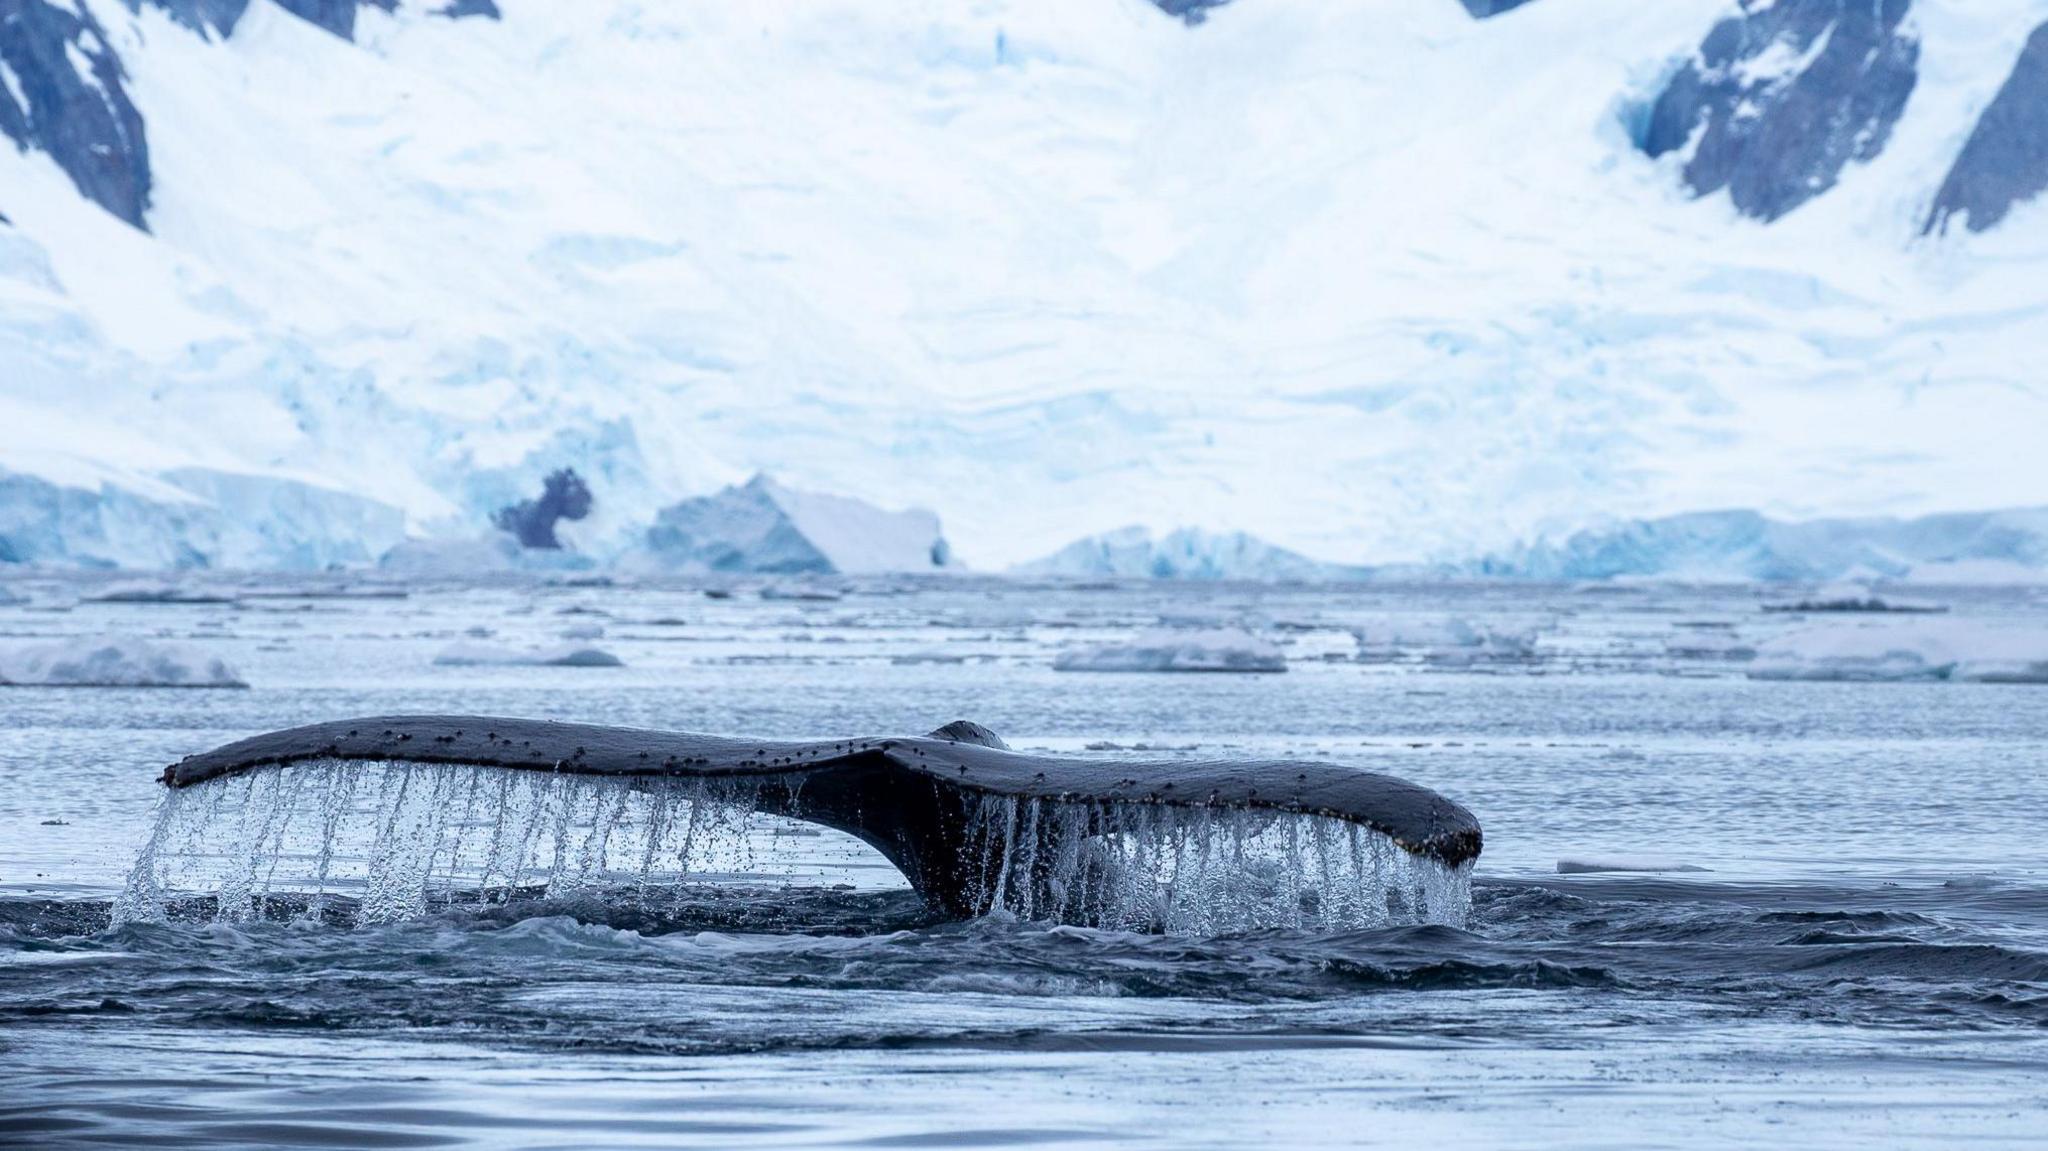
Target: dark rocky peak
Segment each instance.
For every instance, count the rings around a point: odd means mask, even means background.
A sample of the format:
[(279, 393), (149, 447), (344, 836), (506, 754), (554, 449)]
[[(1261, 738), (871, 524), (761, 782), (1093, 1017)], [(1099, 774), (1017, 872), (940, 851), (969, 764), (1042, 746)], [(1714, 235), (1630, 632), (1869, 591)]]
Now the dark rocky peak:
[(38, 150), (51, 156), (82, 194), (130, 224), (147, 231), (145, 217), (150, 201), (151, 178), (143, 121), (124, 89), (125, 73), (119, 60), (88, 10), (36, 0), (0, 0), (0, 61), (6, 73), (0, 86), (0, 131), (21, 150)]
[(388, 13), (396, 9), (398, 0), (274, 0), (278, 5), (291, 13), (344, 39), (352, 40), (357, 13), (362, 7), (373, 7)]
[(1209, 9), (1223, 6), (1231, 0), (1153, 0), (1154, 4), (1169, 15), (1179, 18), (1189, 26), (1199, 25), (1205, 21)]
[(494, 0), (447, 0), (449, 1), (434, 14), (451, 19), (478, 17), (498, 20), (502, 20), (502, 14)]
[(561, 520), (578, 521), (587, 517), (593, 506), (593, 497), (586, 484), (573, 469), (564, 468), (545, 477), (542, 494), (536, 499), (523, 501), (500, 509), (493, 517), (494, 526), (515, 536), (524, 548), (559, 550), (562, 546), (554, 531)]
[(1950, 221), (1960, 215), (1971, 232), (1982, 232), (2001, 222), (2015, 205), (2048, 191), (2048, 23), (2035, 28), (2012, 72), (1981, 117), (1938, 192), (1922, 234), (1946, 230)]
[(1502, 14), (1530, 2), (1530, 0), (1461, 0), (1472, 17), (1482, 19)]
[[(224, 39), (231, 35), (236, 25), (246, 11), (250, 0), (146, 0), (149, 5), (163, 11), (176, 22), (202, 35)], [(145, 0), (125, 0), (131, 11), (138, 10)]]
[(1764, 221), (1773, 221), (1833, 187), (1849, 161), (1869, 162), (1881, 153), (1917, 81), (1918, 37), (1905, 23), (1911, 0), (1742, 0), (1738, 11), (1715, 25), (1692, 60), (1671, 79), (1654, 103), (1639, 147), (1653, 157), (1695, 146), (1684, 167), (1684, 180), (1697, 196), (1728, 189), (1739, 212)]

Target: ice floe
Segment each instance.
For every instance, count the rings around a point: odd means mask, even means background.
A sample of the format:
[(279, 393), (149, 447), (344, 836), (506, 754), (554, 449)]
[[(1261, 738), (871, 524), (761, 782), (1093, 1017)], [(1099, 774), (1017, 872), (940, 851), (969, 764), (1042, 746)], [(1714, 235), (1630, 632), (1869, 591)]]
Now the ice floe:
[(479, 643), (456, 643), (445, 648), (433, 658), (436, 665), (461, 667), (490, 666), (623, 667), (623, 661), (609, 651), (583, 644), (571, 644), (542, 648), (522, 649)]
[(1285, 672), (1285, 657), (1276, 645), (1237, 628), (1194, 630), (1156, 629), (1142, 633), (1129, 640), (1068, 650), (1056, 658), (1054, 668), (1061, 671), (1119, 672), (1159, 671), (1164, 672)]
[(187, 646), (164, 644), (124, 637), (93, 637), (22, 646), (0, 651), (0, 684), (18, 686), (232, 688), (248, 687), (247, 683), (222, 660)]
[(1859, 622), (1832, 621), (1794, 630), (1763, 643), (1748, 674), (1756, 679), (1880, 681), (1943, 680), (1995, 683), (2048, 683), (2048, 630), (2037, 626), (2002, 626), (1990, 621), (1923, 617)]

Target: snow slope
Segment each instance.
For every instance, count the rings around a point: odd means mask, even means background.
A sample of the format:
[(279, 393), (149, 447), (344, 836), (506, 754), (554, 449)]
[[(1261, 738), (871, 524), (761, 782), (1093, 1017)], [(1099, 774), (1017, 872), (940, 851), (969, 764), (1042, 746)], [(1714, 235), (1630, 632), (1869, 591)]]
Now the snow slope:
[(2048, 411), (2031, 359), (2048, 340), (2048, 202), (2020, 201), (1991, 228), (1921, 231), (1980, 116), (2005, 85), (2048, 0), (1912, 4), (1913, 88), (1874, 158), (1851, 155), (1828, 188), (1766, 224), (1686, 185), (1687, 147), (1651, 159), (1638, 144), (1652, 107), (1733, 6), (1726, 0), (1534, 0), (1477, 20), (1457, 0), (1235, 0), (1188, 24), (1141, 0), (766, 0), (742, 5), (502, 0), (502, 19), (444, 20), (441, 0), (350, 6), (346, 30), (255, 0), (223, 31), (205, 14), (237, 5), (179, 1), (185, 24), (152, 3), (84, 0), (148, 134), (145, 233), (88, 199), (51, 150), (0, 150), (0, 467), (69, 489), (147, 495), (179, 468), (290, 481), (402, 509), (409, 532), (472, 538), (559, 468), (574, 467), (595, 500), (573, 543), (594, 556), (631, 548), (661, 508), (769, 468), (796, 488), (939, 512), (965, 560), (997, 569), (1127, 523), (1254, 531), (1277, 546), (1347, 564), (1461, 559), (1595, 523), (1722, 505), (1785, 516), (1902, 515), (2009, 504), (2043, 487), (2037, 440)]

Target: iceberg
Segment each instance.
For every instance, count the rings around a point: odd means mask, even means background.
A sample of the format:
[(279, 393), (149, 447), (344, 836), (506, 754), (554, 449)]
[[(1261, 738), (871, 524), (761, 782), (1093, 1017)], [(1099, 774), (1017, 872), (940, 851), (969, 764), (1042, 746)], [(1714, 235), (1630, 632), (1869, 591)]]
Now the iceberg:
[(1186, 526), (1157, 539), (1141, 524), (1077, 540), (1051, 555), (1012, 567), (1011, 574), (1096, 579), (1110, 578), (1183, 580), (1326, 581), (1363, 578), (1371, 573), (1367, 569), (1323, 562), (1265, 542), (1243, 532), (1216, 533)]
[(1352, 625), (1351, 631), (1358, 648), (1358, 659), (1369, 662), (1386, 662), (1418, 655), (1433, 664), (1460, 665), (1494, 661), (1520, 661), (1534, 658), (1538, 636), (1535, 628), (1512, 628), (1499, 624), (1478, 623), (1454, 616), (1389, 616)]
[(1661, 857), (1641, 856), (1583, 856), (1559, 858), (1554, 866), (1557, 874), (1636, 873), (1702, 873), (1711, 870), (1701, 866)]
[(661, 510), (646, 536), (642, 557), (657, 568), (693, 572), (811, 574), (913, 573), (943, 570), (955, 565), (935, 514), (922, 509), (889, 512), (855, 499), (789, 489), (764, 473), (713, 494), (685, 500)]
[(1768, 680), (1892, 681), (1945, 680), (1962, 682), (2048, 684), (2048, 628), (1994, 624), (1983, 620), (1920, 617), (1911, 619), (1862, 622), (1832, 621), (1788, 632), (1759, 645), (1755, 662), (1748, 671), (1750, 678)]
[(97, 592), (80, 596), (82, 602), (120, 604), (213, 605), (235, 602), (237, 597), (206, 589), (188, 587), (165, 581), (130, 581), (113, 585)]
[(164, 644), (127, 637), (99, 637), (24, 646), (0, 652), (0, 685), (21, 686), (226, 688), (243, 688), (249, 685), (222, 660), (186, 646)]
[(1262, 673), (1287, 671), (1285, 657), (1277, 646), (1238, 628), (1214, 629), (1153, 629), (1124, 642), (1083, 647), (1062, 652), (1055, 660), (1054, 670), (1076, 672), (1202, 672)]
[(1768, 612), (1795, 613), (1879, 613), (1936, 614), (1948, 611), (1947, 605), (1929, 600), (1879, 595), (1867, 587), (1851, 584), (1836, 584), (1822, 587), (1810, 595), (1798, 599), (1765, 603), (1762, 609)]
[(609, 651), (582, 644), (569, 644), (545, 648), (522, 649), (475, 643), (457, 643), (444, 648), (435, 656), (433, 663), (440, 666), (465, 667), (494, 666), (542, 666), (596, 668), (615, 668), (624, 666), (623, 661)]

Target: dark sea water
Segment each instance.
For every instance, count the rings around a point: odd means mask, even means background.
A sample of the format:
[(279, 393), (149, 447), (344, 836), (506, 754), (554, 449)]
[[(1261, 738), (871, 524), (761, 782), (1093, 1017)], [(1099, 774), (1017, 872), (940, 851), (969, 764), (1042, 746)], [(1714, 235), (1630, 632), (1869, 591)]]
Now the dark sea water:
[[(0, 689), (0, 1145), (405, 1147), (1482, 1146), (2048, 1146), (2048, 687), (1946, 682), (1788, 682), (1751, 679), (1735, 650), (1813, 621), (1766, 612), (1746, 589), (1037, 587), (978, 581), (857, 585), (840, 601), (709, 599), (690, 587), (415, 586), (406, 599), (257, 598), (204, 606), (76, 603), (93, 584), (14, 583), (32, 602), (0, 609), (0, 643), (102, 633), (155, 637), (226, 657), (250, 690)], [(489, 905), (437, 902), (419, 919), (365, 925), (344, 897), (322, 915), (214, 923), (202, 901), (166, 923), (108, 921), (162, 795), (154, 776), (172, 759), (259, 731), (342, 716), (425, 711), (479, 712), (781, 737), (912, 734), (966, 716), (1024, 748), (1115, 757), (1321, 756), (1425, 783), (1474, 810), (1487, 832), (1466, 921), (1326, 933), (1277, 928), (1208, 938), (1120, 932), (995, 916), (961, 924), (935, 919), (878, 856), (838, 835), (778, 835), (748, 870), (668, 891), (624, 881)], [(1075, 674), (1051, 670), (1059, 650), (1161, 624), (1246, 625), (1284, 641), (1290, 669), (1282, 675)], [(437, 667), (433, 656), (453, 642), (536, 643), (591, 624), (625, 668)], [(1949, 590), (1954, 617), (2016, 627), (2048, 623), (2048, 604), (2029, 591)], [(1451, 620), (1526, 642), (1433, 643)], [(1559, 874), (1560, 860), (1697, 868)], [(1360, 646), (1353, 628), (1403, 642)]]

